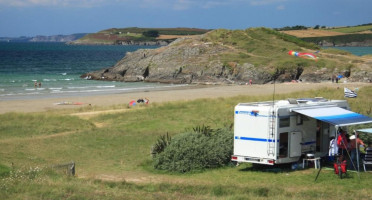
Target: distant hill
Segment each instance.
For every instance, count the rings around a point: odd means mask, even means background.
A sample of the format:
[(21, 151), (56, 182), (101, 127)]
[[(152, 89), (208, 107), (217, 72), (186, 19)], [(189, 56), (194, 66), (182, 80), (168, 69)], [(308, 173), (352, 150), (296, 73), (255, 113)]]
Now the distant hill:
[(334, 28), (330, 27), (326, 28), (316, 28), (318, 29), (310, 28), (304, 28), (301, 25), (296, 27), (302, 27), (300, 30), (284, 30), (280, 32), (297, 37), (302, 39), (305, 41), (314, 43), (321, 46), (372, 46), (372, 24), (365, 24), (363, 25), (352, 26), (344, 27), (340, 27)]
[[(87, 73), (81, 76), (86, 79), (133, 82), (139, 81), (169, 83), (197, 83), (208, 84), (229, 83), (244, 84), (251, 80), (255, 83), (260, 84), (269, 83), (273, 81), (284, 82), (300, 79), (305, 82), (313, 82), (330, 81), (332, 76), (336, 74), (343, 74), (350, 81), (358, 81), (365, 82), (372, 81), (372, 59), (368, 57), (362, 57), (354, 56), (347, 52), (333, 49), (322, 50), (315, 44), (302, 41), (298, 38), (266, 28), (252, 28), (244, 30), (231, 30), (219, 29), (208, 32), (202, 35), (189, 36), (180, 38), (166, 46), (155, 49), (142, 49), (129, 53), (113, 67)], [(301, 52), (313, 53), (319, 59), (307, 59), (294, 56), (287, 54), (290, 50)]]
[(79, 33), (75, 34), (67, 35), (62, 35), (44, 36), (40, 36), (42, 35), (31, 37), (0, 37), (0, 42), (70, 42), (74, 40), (76, 40), (86, 35), (88, 33)]
[[(144, 28), (130, 27), (128, 28), (113, 28), (89, 34), (75, 41), (71, 42), (71, 44), (107, 44), (114, 45), (112, 44), (131, 45), (166, 45), (178, 38), (189, 35), (199, 35), (211, 31), (207, 29), (187, 28)], [(155, 35), (149, 35), (145, 33), (155, 33)]]

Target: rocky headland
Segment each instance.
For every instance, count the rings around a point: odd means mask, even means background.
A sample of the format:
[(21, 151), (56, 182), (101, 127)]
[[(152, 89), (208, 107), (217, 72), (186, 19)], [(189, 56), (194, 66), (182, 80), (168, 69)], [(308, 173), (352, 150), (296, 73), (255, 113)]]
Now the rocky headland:
[[(372, 78), (372, 56), (357, 57), (345, 52), (335, 52), (331, 50), (321, 50), (315, 45), (298, 40), (285, 34), (264, 28), (252, 28), (245, 30), (214, 30), (205, 34), (180, 38), (166, 46), (155, 49), (143, 49), (129, 53), (114, 66), (97, 71), (85, 73), (81, 77), (83, 78), (97, 80), (133, 82), (142, 81), (148, 82), (171, 83), (177, 84), (181, 83), (196, 84), (246, 84), (251, 80), (257, 84), (263, 84), (275, 81), (280, 82), (299, 80), (306, 82), (317, 82), (330, 81), (332, 76), (341, 74), (351, 82), (370, 82)], [(306, 59), (288, 55), (289, 50), (315, 53), (318, 59)]]

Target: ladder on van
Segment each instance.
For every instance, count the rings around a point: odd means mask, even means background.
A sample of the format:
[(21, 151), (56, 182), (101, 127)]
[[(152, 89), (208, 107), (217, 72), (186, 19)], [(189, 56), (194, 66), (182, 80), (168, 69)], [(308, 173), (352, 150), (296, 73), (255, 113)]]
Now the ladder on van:
[(269, 112), (269, 126), (267, 146), (267, 150), (268, 156), (273, 155), (271, 156), (275, 156), (275, 147), (276, 145), (275, 138), (276, 120), (276, 116), (275, 109), (276, 108), (272, 107)]

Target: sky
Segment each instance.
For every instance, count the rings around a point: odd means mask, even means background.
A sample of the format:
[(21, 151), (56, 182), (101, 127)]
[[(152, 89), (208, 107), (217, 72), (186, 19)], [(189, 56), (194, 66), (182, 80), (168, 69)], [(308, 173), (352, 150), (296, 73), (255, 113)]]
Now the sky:
[(246, 29), (252, 27), (260, 27), (277, 28), (300, 25), (311, 27), (318, 25), (323, 26), (351, 26), (372, 23), (372, 0), (0, 0), (0, 37), (11, 37), (44, 35), (48, 36), (61, 34), (65, 35), (77, 33), (92, 33), (111, 28), (139, 27), (144, 28), (173, 28), (180, 27), (214, 29), (222, 28), (227, 29)]

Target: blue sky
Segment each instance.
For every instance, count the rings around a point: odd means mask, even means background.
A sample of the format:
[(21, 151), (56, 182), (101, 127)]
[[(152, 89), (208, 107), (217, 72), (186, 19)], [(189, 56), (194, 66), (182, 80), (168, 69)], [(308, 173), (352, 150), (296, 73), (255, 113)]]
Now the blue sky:
[(139, 27), (181, 27), (214, 29), (218, 28), (235, 29), (245, 29), (251, 27), (261, 27), (278, 28), (286, 26), (304, 25), (312, 27), (316, 25), (327, 26), (350, 26), (368, 23), (372, 23), (372, 0), (0, 0), (0, 37), (9, 37), (64, 34), (81, 33), (90, 33), (110, 28)]

